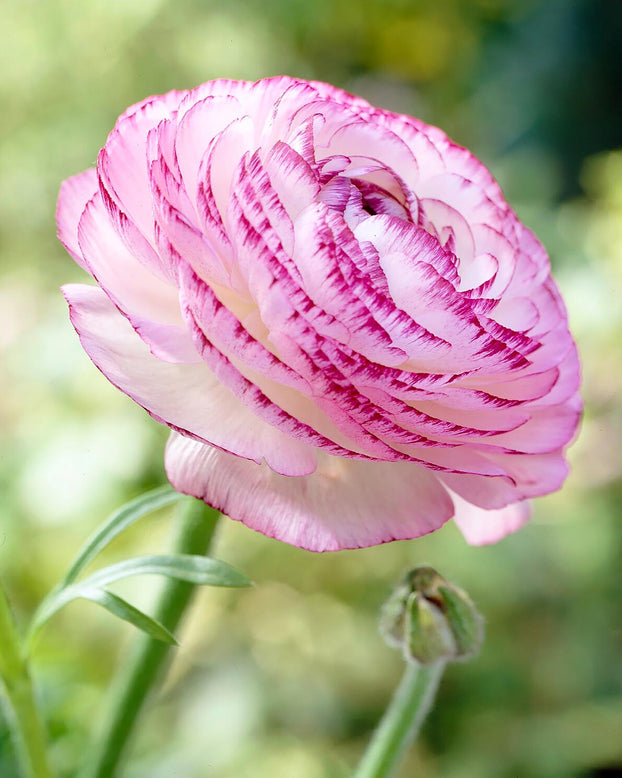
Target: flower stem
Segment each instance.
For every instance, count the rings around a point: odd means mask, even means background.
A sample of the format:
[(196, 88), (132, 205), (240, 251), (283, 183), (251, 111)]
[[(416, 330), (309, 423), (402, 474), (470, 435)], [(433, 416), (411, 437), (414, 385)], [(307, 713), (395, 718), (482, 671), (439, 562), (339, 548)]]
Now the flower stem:
[[(98, 741), (91, 750), (88, 760), (80, 774), (80, 778), (112, 778), (115, 774), (151, 689), (161, 679), (171, 648), (166, 644), (141, 634), (111, 687), (108, 710), (105, 716)], [(179, 529), (175, 545), (175, 553), (205, 555), (211, 544), (219, 513), (195, 498), (189, 498), (182, 506)], [(195, 584), (173, 579), (167, 579), (156, 608), (155, 618), (171, 631), (176, 629), (191, 599)]]
[(425, 718), (432, 707), (438, 686), (445, 667), (445, 661), (438, 661), (429, 665), (408, 664), (401, 681), (384, 715), (371, 740), (355, 773), (353, 778), (391, 778), (403, 753), (415, 738)]
[(0, 690), (3, 694), (8, 723), (14, 740), (20, 773), (25, 778), (51, 778), (52, 774), (48, 761), (46, 748), (47, 742), (45, 727), (36, 704), (29, 665), (22, 654), (19, 636), (3, 589), (0, 584)]

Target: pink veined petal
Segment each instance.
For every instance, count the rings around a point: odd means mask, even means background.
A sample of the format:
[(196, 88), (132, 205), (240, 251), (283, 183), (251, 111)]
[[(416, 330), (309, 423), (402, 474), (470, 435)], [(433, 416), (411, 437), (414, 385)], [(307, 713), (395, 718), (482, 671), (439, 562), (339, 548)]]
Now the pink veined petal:
[[(165, 169), (159, 168), (155, 162), (151, 170), (151, 183), (153, 195), (154, 213), (156, 224), (156, 241), (160, 255), (166, 257), (170, 266), (176, 268), (177, 273), (184, 264), (189, 263), (201, 277), (210, 282), (224, 286), (229, 286), (230, 274), (222, 253), (215, 248), (213, 239), (206, 238), (203, 232), (192, 220), (195, 215), (193, 206), (183, 207), (185, 194), (181, 185), (177, 183), (170, 172)], [(176, 195), (175, 189), (180, 189), (180, 196)]]
[(516, 376), (512, 373), (482, 376), (477, 373), (458, 378), (453, 385), (458, 388), (480, 389), (495, 397), (520, 402), (536, 402), (547, 395), (556, 384), (559, 377), (559, 371), (557, 367), (552, 367), (542, 371), (535, 369), (531, 372)]
[(491, 284), (498, 270), (498, 260), (491, 253), (480, 253), (469, 261), (464, 261), (460, 259), (458, 262), (459, 284), (456, 288), (459, 292), (470, 291), (478, 291)]
[[(444, 141), (436, 142), (443, 156), (447, 169), (472, 182), (483, 190), (487, 198), (504, 211), (509, 211), (500, 186), (485, 166), (466, 149), (458, 145), (445, 136)], [(436, 136), (445, 134), (434, 128)]]
[[(415, 443), (425, 445), (425, 441), (403, 428), (397, 428), (388, 417), (383, 421), (365, 397), (353, 398), (352, 388), (326, 359), (331, 339), (337, 337), (347, 340), (353, 338), (362, 325), (350, 328), (345, 334), (329, 330), (345, 303), (336, 298), (337, 307), (329, 305), (326, 298), (322, 298), (323, 307), (316, 309), (322, 313), (324, 308), (334, 312), (328, 323), (329, 329), (321, 338), (318, 331), (323, 326), (316, 321), (311, 341), (302, 327), (302, 315), (312, 315), (315, 305), (309, 305), (306, 296), (286, 270), (292, 261), (285, 255), (284, 267), (279, 265), (282, 248), (272, 232), (271, 226), (261, 205), (264, 195), (262, 191), (253, 196), (253, 182), (259, 187), (269, 188), (269, 182), (262, 183), (262, 178), (245, 176), (234, 189), (235, 220), (239, 226), (234, 239), (245, 241), (236, 248), (238, 255), (253, 258), (246, 269), (256, 298), (262, 307), (263, 318), (270, 327), (270, 340), (281, 354), (283, 350), (276, 329), (280, 330), (279, 318), (283, 322), (282, 329), (288, 338), (293, 337), (300, 354), (303, 348), (311, 349), (306, 359), (322, 363), (309, 378), (317, 401), (322, 408), (356, 443), (367, 451), (377, 450), (378, 441), (373, 441), (375, 449), (368, 449), (370, 432), (385, 442)], [(334, 244), (337, 256), (339, 242), (332, 233), (329, 222), (341, 224), (339, 217), (325, 210), (326, 220), (311, 219), (310, 225), (316, 225), (317, 236), (310, 232), (306, 240), (299, 241), (307, 253), (315, 258), (315, 273), (320, 269), (318, 262), (325, 257), (328, 261), (330, 252), (325, 252), (326, 244)], [(391, 305), (387, 316), (376, 304), (376, 300), (359, 284), (362, 293), (367, 294), (372, 303), (374, 314), (380, 313), (397, 331), (398, 320)], [(373, 327), (377, 326), (371, 319), (369, 311), (352, 294), (351, 286), (338, 278), (339, 289), (347, 293)], [(333, 387), (318, 387), (318, 378), (324, 379), (330, 373), (334, 374)], [(342, 272), (333, 267), (335, 273), (346, 272), (351, 261), (341, 249), (344, 259)], [(359, 421), (352, 427), (353, 416), (347, 419), (343, 409), (352, 411)], [(282, 311), (277, 311), (273, 302), (280, 291)], [(395, 452), (384, 446), (385, 458), (396, 459)], [(310, 269), (305, 286), (313, 286), (314, 276)], [(431, 426), (438, 428), (447, 426), (440, 420), (433, 419)], [(329, 396), (335, 394), (335, 387), (340, 395), (333, 401), (327, 402)], [(350, 234), (348, 240), (355, 251), (359, 249)], [(299, 325), (295, 338), (293, 332), (295, 316)], [(303, 272), (305, 267), (298, 256), (298, 269)], [(367, 430), (362, 439), (359, 420)], [(320, 249), (316, 251), (312, 248), (319, 239)], [(250, 223), (251, 219), (258, 224), (256, 228)], [(321, 271), (320, 279), (328, 274)], [(321, 221), (322, 231), (317, 225)], [(418, 412), (410, 411), (414, 417)]]
[(99, 156), (97, 169), (101, 184), (120, 211), (124, 213), (147, 241), (153, 243), (154, 238), (151, 199), (149, 188), (147, 148), (149, 131), (174, 113), (185, 93), (173, 91), (161, 96), (151, 98), (129, 109), (118, 120)]
[(164, 282), (158, 277), (151, 273), (130, 253), (110, 222), (99, 191), (85, 208), (77, 230), (80, 249), (87, 263), (88, 269), (98, 282), (123, 308), (139, 315), (177, 324), (182, 323), (179, 305), (179, 298), (176, 286)]
[(168, 363), (156, 358), (101, 289), (78, 284), (70, 284), (62, 288), (69, 305), (71, 320), (89, 357), (107, 378), (160, 422), (240, 456), (260, 462), (265, 461), (278, 472), (288, 475), (301, 475), (313, 472), (316, 466), (315, 450), (302, 440), (296, 440), (258, 418), (237, 400), (234, 396), (204, 364), (181, 365)]
[(513, 226), (514, 242), (518, 251), (519, 261), (517, 265), (517, 270), (508, 289), (508, 293), (515, 295), (525, 294), (524, 289), (533, 289), (546, 282), (550, 274), (550, 262), (545, 249), (532, 232), (514, 217), (508, 224)]
[(538, 317), (529, 333), (533, 337), (544, 337), (561, 323), (565, 328), (567, 316), (563, 302), (550, 276), (543, 285), (527, 288), (527, 294), (537, 311)]
[[(382, 167), (391, 171), (399, 171), (399, 177), (409, 183), (417, 182), (420, 173), (417, 162), (410, 148), (398, 135), (389, 128), (367, 122), (358, 119), (344, 124), (335, 130), (333, 125), (328, 121), (322, 132), (318, 133), (317, 143), (318, 145), (317, 158), (339, 155), (350, 157), (362, 157), (382, 163)], [(331, 106), (328, 113), (328, 119), (335, 109)], [(326, 151), (322, 150), (326, 145)]]
[[(417, 162), (420, 180), (426, 180), (445, 172), (448, 167), (438, 146), (433, 137), (436, 128), (432, 128), (416, 119), (402, 115), (396, 115), (386, 111), (382, 111), (377, 114), (383, 123), (392, 127), (395, 132), (408, 144)], [(417, 182), (407, 181), (409, 185), (415, 188)], [(445, 137), (443, 132), (438, 132)]]
[(520, 343), (509, 345), (495, 337), (496, 333), (485, 331), (493, 326), (485, 328), (473, 311), (470, 301), (456, 292), (453, 286), (436, 271), (437, 253), (442, 251), (434, 239), (421, 229), (413, 228), (413, 243), (410, 256), (400, 252), (381, 254), (380, 259), (395, 304), (437, 337), (442, 337), (451, 346), (441, 354), (420, 357), (415, 353), (411, 354), (412, 369), (436, 371), (459, 371), (470, 369), (506, 373), (513, 369), (528, 364), (521, 352), (516, 348)]
[(531, 511), (529, 503), (525, 501), (514, 503), (502, 508), (489, 510), (483, 509), (471, 504), (454, 493), (450, 493), (456, 509), (454, 520), (469, 545), (478, 546), (495, 543), (521, 528), (530, 519)]
[[(261, 97), (255, 108), (258, 126), (263, 128), (260, 138), (260, 145), (268, 147), (277, 140), (285, 139), (289, 144), (298, 133), (301, 126), (307, 125), (309, 118), (318, 118), (320, 126), (325, 123), (323, 111), (328, 106), (338, 105), (341, 112), (346, 112), (349, 117), (370, 108), (367, 102), (362, 99), (348, 94), (328, 84), (317, 82), (306, 82), (295, 79), (277, 78), (268, 80), (268, 89), (263, 88), (263, 81), (253, 85), (252, 92)], [(298, 149), (309, 162), (315, 158), (315, 142), (306, 146), (309, 154), (305, 154), (302, 148)]]
[(229, 516), (266, 535), (312, 551), (326, 551), (370, 546), (393, 540), (418, 537), (437, 529), (453, 515), (453, 504), (447, 493), (432, 473), (410, 463), (367, 463), (322, 454), (318, 459), (318, 468), (312, 475), (295, 478), (278, 475), (267, 467), (232, 456), (174, 433), (167, 444), (165, 459), (167, 475), (176, 489), (204, 500)]
[[(279, 141), (270, 149), (263, 162), (265, 170), (269, 178), (271, 185), (287, 215), (286, 234), (283, 229), (279, 229), (279, 235), (286, 249), (293, 252), (293, 222), (297, 219), (301, 212), (317, 197), (320, 190), (320, 186), (317, 175), (301, 156), (288, 145)], [(291, 243), (287, 242), (289, 236)]]
[(524, 333), (532, 330), (539, 320), (540, 316), (537, 306), (532, 300), (526, 297), (517, 297), (513, 298), (503, 298), (490, 314), (490, 318), (509, 330)]
[[(187, 325), (192, 333), (196, 347), (209, 367), (225, 386), (261, 419), (297, 438), (304, 439), (317, 448), (325, 448), (340, 456), (368, 456), (355, 445), (345, 447), (326, 437), (298, 416), (295, 406), (290, 411), (277, 402), (282, 394), (278, 392), (272, 401), (259, 386), (246, 376), (253, 372), (245, 371), (244, 359), (225, 355), (222, 350), (226, 341), (218, 332), (208, 336), (201, 326), (209, 331), (212, 325), (226, 327), (230, 326), (226, 312), (209, 289), (202, 285), (197, 277), (190, 274), (184, 278), (182, 299)], [(258, 358), (264, 361), (264, 367), (284, 379), (291, 385), (301, 387), (305, 382), (258, 345), (247, 339), (249, 359)], [(242, 338), (246, 338), (241, 325), (237, 334)]]
[(489, 409), (481, 408), (472, 408), (464, 409), (451, 403), (451, 395), (446, 403), (433, 401), (424, 396), (419, 400), (412, 400), (409, 404), (420, 412), (446, 421), (448, 425), (457, 425), (451, 432), (461, 439), (473, 436), (480, 437), (484, 435), (488, 438), (503, 433), (508, 434), (525, 424), (529, 418), (529, 413), (519, 407), (496, 407), (492, 404)]
[(59, 239), (76, 262), (88, 272), (88, 268), (82, 255), (78, 240), (78, 225), (83, 212), (87, 204), (98, 190), (98, 182), (96, 170), (91, 168), (62, 182), (57, 205), (56, 218)]
[(419, 182), (417, 186), (417, 193), (420, 200), (444, 203), (454, 211), (460, 214), (467, 224), (485, 223), (493, 227), (501, 226), (505, 221), (506, 211), (491, 201), (480, 187), (471, 181), (452, 171)]
[(418, 224), (437, 239), (440, 245), (460, 258), (462, 262), (471, 262), (477, 253), (475, 241), (473, 234), (472, 226), (462, 214), (447, 202), (437, 199), (419, 197), (419, 215)]
[(78, 227), (79, 245), (89, 271), (111, 299), (129, 320), (134, 328), (148, 345), (155, 356), (170, 362), (192, 363), (201, 361), (184, 326), (180, 311), (178, 290), (148, 271), (128, 250), (112, 227), (98, 191), (84, 211)]
[[(123, 241), (127, 248), (150, 272), (154, 273), (167, 283), (174, 283), (176, 270), (175, 266), (171, 264), (169, 258), (161, 256), (153, 245), (120, 207), (115, 198), (111, 196), (108, 190), (102, 185), (100, 179), (100, 192), (110, 219), (115, 230)], [(151, 232), (153, 236), (152, 240), (156, 243), (155, 228), (155, 220), (152, 218)]]
[[(576, 347), (573, 342), (568, 353), (559, 364), (556, 370), (557, 375), (557, 379), (548, 392), (540, 398), (534, 400), (534, 404), (545, 406), (560, 404), (569, 401), (578, 391), (581, 379), (581, 373), (578, 353)], [(577, 406), (580, 407), (581, 403), (579, 399)]]
[(569, 403), (562, 405), (544, 408), (531, 408), (531, 417), (526, 423), (515, 429), (489, 438), (486, 443), (490, 445), (503, 447), (510, 451), (533, 454), (550, 453), (557, 451), (571, 440), (576, 430), (580, 415), (580, 409)]
[(459, 496), (470, 505), (485, 511), (492, 510), (501, 510), (509, 505), (523, 500), (524, 496), (513, 480), (507, 476), (485, 476), (468, 473), (454, 473), (438, 472), (438, 476), (440, 480), (453, 496)]
[(320, 203), (306, 209), (296, 223), (296, 248), (294, 259), (301, 273), (305, 290), (315, 305), (330, 314), (342, 326), (346, 326), (346, 338), (335, 337), (358, 353), (379, 364), (390, 366), (401, 365), (414, 352), (427, 356), (445, 352), (448, 345), (443, 338), (437, 337), (419, 322), (411, 318), (361, 270), (370, 259), (363, 252), (356, 235), (352, 233), (341, 216)]
[[(235, 225), (236, 234), (231, 238), (237, 249), (237, 257), (240, 271), (250, 282), (261, 254), (265, 250), (286, 269), (287, 273), (299, 283), (301, 274), (291, 256), (294, 249), (294, 230), (291, 216), (285, 208), (258, 153), (241, 158), (232, 181), (232, 193), (227, 214), (227, 221)], [(302, 173), (286, 182), (289, 186), (293, 185), (304, 191), (310, 182), (306, 164), (301, 159), (298, 168), (302, 168)], [(288, 155), (289, 164), (284, 174), (279, 167), (272, 166), (274, 178), (279, 182), (281, 191), (291, 169), (292, 157)], [(277, 162), (271, 152), (270, 161)], [(312, 191), (316, 192), (319, 187), (315, 186)]]
[(196, 200), (200, 162), (212, 140), (236, 120), (244, 116), (244, 110), (237, 97), (227, 94), (220, 94), (207, 97), (195, 103), (186, 111), (178, 125), (175, 143), (176, 155), (184, 184), (190, 198)]
[(194, 326), (198, 327), (197, 337), (207, 339), (218, 352), (229, 361), (240, 374), (257, 386), (266, 397), (289, 414), (310, 427), (324, 437), (313, 442), (322, 448), (327, 440), (341, 447), (341, 455), (348, 456), (365, 453), (365, 448), (361, 449), (329, 420), (319, 406), (308, 381), (281, 361), (260, 342), (255, 339), (225, 305), (221, 304), (211, 289), (194, 276), (190, 270), (182, 274), (182, 294), (188, 315), (192, 317)]
[(486, 457), (490, 462), (502, 467), (515, 482), (523, 497), (527, 498), (545, 495), (558, 490), (568, 475), (569, 469), (562, 449), (553, 452), (533, 454), (485, 452)]
[[(494, 257), (497, 265), (496, 271), (490, 279), (486, 281), (480, 291), (481, 296), (498, 299), (503, 296), (518, 272), (521, 258), (516, 246), (508, 236), (498, 229), (489, 224), (481, 224), (477, 223), (469, 226), (474, 242), (474, 249), (475, 255), (471, 262), (477, 261), (480, 255), (485, 254)], [(503, 225), (508, 233), (508, 221)], [(462, 260), (460, 266), (462, 270)]]
[(248, 117), (242, 117), (235, 120), (228, 125), (215, 137), (204, 158), (206, 165), (202, 161), (200, 173), (204, 171), (208, 177), (215, 204), (219, 214), (229, 231), (235, 231), (238, 225), (227, 223), (228, 208), (234, 174), (241, 160), (251, 147), (254, 127), (252, 120)]

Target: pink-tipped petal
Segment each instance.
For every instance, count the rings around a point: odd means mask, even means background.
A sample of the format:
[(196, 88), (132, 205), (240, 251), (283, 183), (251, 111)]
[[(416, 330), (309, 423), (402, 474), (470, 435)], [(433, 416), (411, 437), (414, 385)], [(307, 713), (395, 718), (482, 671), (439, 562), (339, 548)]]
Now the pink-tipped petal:
[(83, 257), (78, 241), (78, 225), (81, 217), (88, 203), (98, 190), (98, 181), (95, 169), (91, 168), (64, 181), (61, 187), (58, 199), (56, 214), (57, 230), (58, 237), (74, 260), (82, 267), (88, 271), (88, 267)]
[(408, 463), (365, 463), (322, 454), (319, 458), (317, 470), (312, 475), (296, 478), (279, 475), (266, 466), (244, 460), (177, 434), (172, 434), (167, 446), (165, 462), (168, 477), (176, 489), (204, 500), (229, 516), (266, 535), (312, 551), (326, 551), (370, 546), (394, 540), (414, 538), (436, 530), (452, 516), (453, 505), (447, 493), (429, 471)]
[(307, 474), (315, 470), (316, 461), (314, 449), (301, 440), (294, 440), (258, 418), (244, 407), (204, 364), (190, 365), (174, 364), (156, 359), (126, 320), (101, 289), (78, 284), (69, 284), (62, 288), (70, 308), (71, 320), (89, 357), (108, 379), (158, 420), (197, 438), (258, 462), (265, 460), (277, 471), (291, 475)]
[(417, 119), (380, 109), (331, 85), (280, 76), (255, 82), (215, 80), (188, 91), (152, 97), (130, 108), (118, 120), (98, 158), (98, 167), (64, 183), (58, 205), (59, 238), (101, 288), (65, 287), (72, 318), (87, 353), (108, 379), (175, 432), (166, 451), (167, 472), (177, 488), (195, 494), (264, 533), (312, 550), (350, 548), (417, 536), (438, 528), (452, 513), (470, 543), (490, 543), (522, 525), (528, 514), (527, 499), (559, 489), (568, 472), (564, 451), (576, 434), (581, 409), (579, 361), (545, 249), (505, 202), (499, 186), (481, 163), (439, 130)]

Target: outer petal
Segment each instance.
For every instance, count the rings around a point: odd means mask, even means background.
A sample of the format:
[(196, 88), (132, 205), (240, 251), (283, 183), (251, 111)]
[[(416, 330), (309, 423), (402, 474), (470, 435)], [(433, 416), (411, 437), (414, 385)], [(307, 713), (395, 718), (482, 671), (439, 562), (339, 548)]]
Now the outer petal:
[(309, 550), (320, 551), (365, 547), (393, 540), (415, 538), (436, 530), (453, 515), (453, 505), (447, 493), (430, 471), (409, 463), (366, 463), (323, 454), (318, 457), (318, 468), (312, 475), (295, 478), (279, 475), (265, 465), (257, 465), (174, 433), (168, 441), (165, 460), (168, 477), (175, 488), (204, 500), (233, 518), (266, 535)]
[(58, 200), (56, 214), (58, 237), (74, 260), (82, 267), (88, 271), (78, 243), (78, 224), (88, 202), (98, 190), (98, 181), (95, 168), (91, 168), (64, 181), (61, 187)]
[(486, 510), (473, 505), (452, 492), (452, 497), (456, 510), (454, 520), (467, 541), (471, 545), (485, 545), (494, 543), (519, 529), (529, 520), (531, 513), (530, 503), (524, 501), (515, 503), (500, 509)]
[(149, 131), (174, 113), (184, 93), (172, 91), (164, 95), (150, 98), (128, 109), (118, 120), (98, 158), (98, 173), (101, 185), (118, 207), (132, 222), (147, 240), (153, 242), (153, 220), (148, 171), (147, 146)]
[(194, 437), (221, 447), (242, 457), (248, 457), (259, 463), (264, 460), (278, 472), (294, 476), (314, 472), (316, 462), (314, 450), (302, 440), (295, 440), (255, 416), (233, 396), (204, 364), (172, 364), (156, 358), (101, 289), (77, 284), (63, 286), (63, 292), (69, 304), (71, 320), (79, 335), (83, 347), (95, 364), (111, 382), (149, 412), (157, 420)]
[(98, 191), (83, 211), (78, 228), (78, 242), (88, 270), (111, 299), (130, 321), (156, 357), (171, 362), (199, 362), (200, 358), (183, 323), (180, 312), (178, 290), (145, 268), (128, 250), (113, 228), (102, 202), (101, 195)]

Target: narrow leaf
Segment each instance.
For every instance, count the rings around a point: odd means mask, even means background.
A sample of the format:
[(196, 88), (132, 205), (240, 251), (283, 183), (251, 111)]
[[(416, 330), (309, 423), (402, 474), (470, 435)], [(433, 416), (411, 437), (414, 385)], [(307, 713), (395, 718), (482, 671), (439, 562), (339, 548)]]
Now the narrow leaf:
[(173, 645), (178, 645), (176, 638), (163, 624), (139, 610), (119, 596), (107, 590), (91, 589), (82, 589), (80, 596), (97, 603), (113, 614), (130, 623), (154, 639)]
[(135, 608), (117, 595), (105, 590), (98, 588), (86, 581), (71, 585), (55, 592), (42, 603), (42, 607), (36, 613), (30, 628), (28, 639), (28, 645), (32, 646), (37, 635), (45, 623), (57, 612), (67, 604), (77, 599), (86, 599), (99, 604), (121, 618), (131, 623), (156, 638), (170, 643), (175, 641), (172, 635), (164, 636), (163, 630), (167, 632), (161, 624)]
[(74, 582), (82, 570), (116, 537), (128, 527), (144, 516), (161, 508), (185, 498), (185, 496), (177, 492), (170, 485), (165, 485), (139, 496), (116, 511), (90, 536), (78, 554), (58, 588), (62, 588)]
[(245, 576), (226, 563), (218, 560), (198, 555), (171, 554), (169, 555), (148, 555), (124, 560), (97, 571), (83, 581), (84, 585), (90, 587), (101, 587), (124, 578), (141, 574), (157, 574), (190, 582), (195, 584), (228, 587), (243, 587), (251, 585), (251, 581)]
[(148, 555), (125, 560), (97, 571), (82, 581), (52, 591), (41, 604), (33, 619), (30, 631), (31, 641), (46, 622), (59, 610), (70, 602), (78, 598), (94, 599), (90, 594), (113, 582), (139, 574), (158, 574), (195, 584), (228, 587), (243, 587), (251, 585), (251, 581), (225, 562), (197, 555), (172, 554), (174, 555)]

